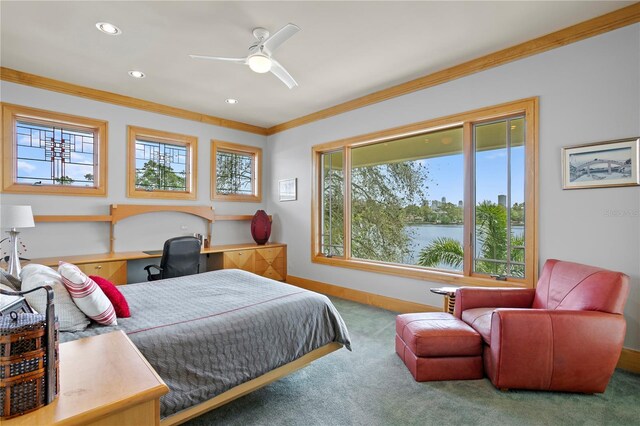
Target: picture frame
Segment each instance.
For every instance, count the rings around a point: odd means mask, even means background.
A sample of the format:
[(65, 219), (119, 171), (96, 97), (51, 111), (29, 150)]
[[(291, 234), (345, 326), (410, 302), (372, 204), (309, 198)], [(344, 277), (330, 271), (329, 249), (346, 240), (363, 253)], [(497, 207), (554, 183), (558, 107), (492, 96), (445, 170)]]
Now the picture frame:
[(279, 202), (288, 201), (293, 201), (297, 200), (297, 178), (291, 178), (279, 180)]
[(562, 165), (563, 189), (578, 189), (629, 186), (640, 186), (639, 164), (640, 160), (640, 138), (634, 136), (633, 138), (621, 139), (566, 147), (562, 148)]

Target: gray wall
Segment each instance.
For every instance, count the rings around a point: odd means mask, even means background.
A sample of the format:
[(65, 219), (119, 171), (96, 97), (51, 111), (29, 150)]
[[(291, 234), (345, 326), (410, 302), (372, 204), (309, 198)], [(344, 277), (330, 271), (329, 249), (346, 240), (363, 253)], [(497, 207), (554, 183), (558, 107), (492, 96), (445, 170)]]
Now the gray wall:
[[(254, 134), (128, 108), (6, 82), (0, 82), (0, 100), (4, 102), (99, 119), (108, 120), (108, 197), (90, 197), (10, 194), (0, 194), (0, 201), (4, 204), (31, 204), (35, 215), (92, 215), (109, 214), (109, 205), (118, 203), (147, 204), (213, 205), (217, 214), (254, 214), (257, 209), (264, 209), (266, 203), (214, 202), (210, 201), (210, 140), (215, 139), (256, 146), (264, 148), (266, 137)], [(127, 138), (126, 127), (132, 125), (198, 136), (198, 167), (197, 200), (189, 201), (126, 198)], [(25, 257), (31, 258), (109, 252), (109, 225), (105, 223), (37, 223), (35, 228), (23, 229), (20, 236), (27, 246)], [(115, 251), (160, 249), (166, 239), (174, 236), (192, 234), (196, 232), (206, 234), (206, 222), (194, 216), (177, 213), (152, 213), (131, 218), (117, 224)], [(248, 221), (237, 222), (226, 221), (214, 223), (212, 244), (252, 242)], [(6, 242), (1, 248), (7, 249)]]
[[(640, 188), (636, 187), (563, 191), (561, 187), (561, 167), (560, 148), (564, 146), (640, 135), (640, 23), (631, 26), (444, 84), (289, 130), (269, 137), (267, 147), (268, 172), (270, 181), (267, 206), (269, 212), (275, 215), (274, 239), (288, 243), (288, 273), (292, 275), (406, 300), (440, 306), (443, 300), (428, 290), (442, 284), (317, 264), (310, 261), (311, 173), (311, 147), (316, 144), (528, 97), (540, 96), (539, 177), (539, 252), (541, 263), (550, 258), (569, 260), (622, 271), (631, 276), (631, 294), (626, 307), (627, 331), (625, 346), (640, 349)], [(277, 202), (277, 180), (298, 177), (298, 200), (294, 202)]]

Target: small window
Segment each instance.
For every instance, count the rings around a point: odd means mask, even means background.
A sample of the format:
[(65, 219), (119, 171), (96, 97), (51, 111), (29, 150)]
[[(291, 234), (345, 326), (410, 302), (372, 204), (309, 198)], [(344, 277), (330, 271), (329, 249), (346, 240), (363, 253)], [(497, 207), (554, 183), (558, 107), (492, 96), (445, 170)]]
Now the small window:
[(258, 202), (262, 200), (261, 181), (260, 177), (262, 150), (256, 147), (242, 145), (218, 141), (212, 141), (211, 160), (212, 168), (211, 199), (216, 200)]
[(107, 122), (103, 121), (14, 105), (3, 104), (3, 126), (4, 130), (3, 163), (4, 170), (3, 185), (4, 192), (46, 194), (106, 196), (107, 176)]
[(525, 160), (525, 134), (526, 125), (524, 116), (499, 119), (473, 125), (475, 187), (474, 198), (474, 254), (473, 273), (518, 278), (525, 278), (525, 193), (526, 189), (525, 180), (526, 165)]
[(151, 198), (196, 200), (196, 192), (197, 137), (129, 126), (129, 154), (128, 197), (137, 198)]
[(343, 210), (344, 206), (344, 184), (343, 151), (333, 151), (321, 154), (321, 206), (320, 210), (321, 214), (321, 253), (328, 257), (339, 256), (344, 256), (344, 214)]

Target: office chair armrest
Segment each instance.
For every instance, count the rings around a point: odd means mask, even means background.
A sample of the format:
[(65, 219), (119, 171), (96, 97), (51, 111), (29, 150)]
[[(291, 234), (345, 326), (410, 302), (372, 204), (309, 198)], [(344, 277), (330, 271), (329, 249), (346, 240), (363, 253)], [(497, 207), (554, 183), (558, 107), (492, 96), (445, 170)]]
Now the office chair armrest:
[(155, 275), (157, 275), (162, 273), (162, 268), (157, 265), (153, 264), (145, 267), (144, 268), (144, 269), (147, 273), (147, 280), (150, 281), (152, 280), (152, 275), (151, 268), (154, 268), (158, 270), (158, 274)]
[(162, 268), (157, 265), (153, 264), (145, 267), (144, 268), (145, 271), (150, 274), (151, 273), (150, 270), (151, 268), (155, 268), (156, 269), (160, 272), (162, 271)]

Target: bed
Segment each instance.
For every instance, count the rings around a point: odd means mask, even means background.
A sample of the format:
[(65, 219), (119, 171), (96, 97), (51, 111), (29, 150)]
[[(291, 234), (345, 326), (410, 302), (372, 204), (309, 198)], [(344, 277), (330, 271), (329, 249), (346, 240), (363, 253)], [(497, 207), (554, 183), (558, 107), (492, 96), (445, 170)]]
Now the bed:
[(239, 270), (222, 270), (146, 283), (130, 284), (119, 288), (129, 303), (132, 318), (119, 318), (117, 326), (92, 325), (82, 332), (64, 332), (59, 336), (62, 342), (114, 331), (120, 329), (124, 331), (170, 388), (170, 392), (161, 398), (161, 424), (177, 424), (254, 390), (295, 370), (322, 356), (344, 346), (350, 350), (350, 338), (344, 322), (335, 308), (326, 296)]

